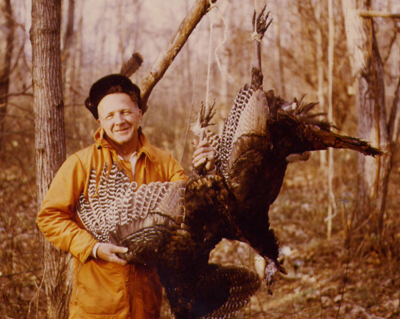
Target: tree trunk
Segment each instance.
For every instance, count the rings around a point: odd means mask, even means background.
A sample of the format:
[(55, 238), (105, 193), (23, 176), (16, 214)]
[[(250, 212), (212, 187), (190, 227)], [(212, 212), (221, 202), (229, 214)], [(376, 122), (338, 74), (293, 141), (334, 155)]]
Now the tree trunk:
[[(82, 47), (83, 29), (83, 0), (78, 0), (77, 5), (77, 16), (78, 24), (76, 38), (76, 44), (74, 61), (73, 68), (74, 72), (73, 76), (74, 82), (73, 81), (74, 87), (73, 92), (72, 105), (76, 105), (77, 97), (81, 87), (81, 83), (82, 79), (81, 80), (79, 76), (81, 71)], [(79, 141), (82, 143), (82, 149), (83, 147), (83, 141)]]
[[(322, 113), (326, 112), (325, 106), (324, 71), (324, 57), (322, 27), (322, 21), (321, 17), (322, 5), (321, 0), (316, 3), (315, 15), (316, 13), (316, 19), (318, 23), (318, 27), (316, 31), (316, 56), (318, 83), (318, 95), (319, 111)], [(323, 172), (326, 168), (327, 163), (326, 156), (327, 151), (321, 151), (317, 153), (319, 153), (320, 163), (320, 167)]]
[(369, 141), (374, 145), (385, 151), (386, 155), (376, 159), (359, 156), (358, 163), (358, 172), (359, 180), (355, 221), (358, 226), (372, 216), (376, 217), (374, 226), (378, 236), (382, 234), (384, 223), (384, 214), (387, 191), (393, 153), (389, 146), (389, 141), (394, 140), (390, 129), (399, 121), (394, 103), (392, 112), (395, 123), (386, 123), (385, 97), (384, 72), (383, 65), (375, 35), (374, 23), (372, 19), (363, 19), (358, 15), (357, 10), (365, 10), (370, 9), (364, 5), (357, 8), (356, 0), (342, 1), (350, 60), (357, 90), (357, 107), (359, 136)]
[(279, 20), (275, 23), (276, 27), (277, 38), (276, 40), (278, 57), (277, 55), (279, 72), (280, 86), (280, 96), (284, 97), (286, 96), (284, 71), (283, 52), (281, 43), (281, 39), (282, 17), (282, 13), (281, 6), (282, 5), (278, 4), (277, 20)]
[(0, 0), (0, 71), (0, 155), (3, 149), (3, 136), (5, 129), (5, 119), (7, 108), (7, 103), (8, 101), (7, 96), (9, 88), (9, 81), (11, 65), (11, 61), (13, 44), (13, 27), (12, 12), (10, 2), (10, 0)]
[[(357, 95), (358, 101), (358, 114), (359, 122), (358, 127), (360, 136), (366, 139), (375, 141), (375, 144), (384, 151), (388, 151), (388, 128), (386, 122), (385, 95), (384, 74), (382, 60), (380, 56), (372, 20), (369, 21), (372, 35), (371, 53), (367, 61), (366, 67), (363, 71), (360, 81)], [(359, 189), (360, 196), (363, 201), (359, 202), (359, 212), (363, 212), (368, 214), (371, 210), (376, 212), (378, 230), (380, 234), (383, 229), (383, 217), (387, 192), (388, 175), (390, 170), (388, 167), (392, 154), (387, 154), (388, 156), (373, 160), (371, 158), (359, 157), (360, 180)], [(364, 219), (368, 216), (360, 216)]]
[[(50, 184), (58, 169), (65, 159), (64, 109), (62, 95), (60, 36), (61, 0), (33, 0), (32, 5), (32, 27), (30, 32), (33, 56), (32, 61), (33, 65), (32, 72), (33, 89), (34, 95), (33, 104), (35, 116), (35, 136), (37, 184), (38, 203), (42, 202)], [(45, 288), (47, 299), (47, 318), (56, 319), (68, 318), (68, 304), (71, 292), (70, 267), (70, 255), (56, 249), (45, 240), (44, 245), (44, 270)]]
[[(333, 5), (332, 0), (329, 0), (328, 3), (329, 25), (329, 33), (328, 56), (328, 119), (330, 123), (333, 123), (333, 77), (334, 55), (334, 26), (333, 9)], [(328, 154), (328, 187), (329, 201), (327, 223), (327, 237), (329, 241), (331, 239), (332, 225), (332, 218), (336, 215), (336, 211), (335, 196), (333, 190), (334, 165), (333, 158), (333, 149), (329, 147)]]
[(73, 44), (74, 40), (74, 26), (75, 0), (68, 0), (68, 16), (66, 29), (64, 37), (63, 45), (62, 60), (64, 62), (62, 66), (64, 70), (63, 72), (64, 76), (64, 102), (67, 106), (73, 104), (72, 99), (73, 94), (74, 78), (73, 79), (74, 71), (74, 66), (73, 68), (74, 60)]

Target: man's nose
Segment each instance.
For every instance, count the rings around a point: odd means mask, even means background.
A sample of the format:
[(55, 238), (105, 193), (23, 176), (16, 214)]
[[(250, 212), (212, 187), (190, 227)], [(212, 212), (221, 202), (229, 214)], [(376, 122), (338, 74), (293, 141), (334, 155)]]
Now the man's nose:
[(115, 123), (117, 124), (121, 124), (125, 122), (125, 116), (124, 118), (123, 114), (119, 113), (116, 113), (115, 116)]

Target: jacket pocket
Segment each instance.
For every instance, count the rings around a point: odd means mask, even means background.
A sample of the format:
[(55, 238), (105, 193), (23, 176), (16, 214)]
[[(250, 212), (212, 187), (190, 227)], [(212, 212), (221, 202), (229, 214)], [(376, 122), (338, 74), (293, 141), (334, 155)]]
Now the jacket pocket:
[(84, 313), (96, 315), (96, 314), (109, 315), (116, 314), (122, 311), (124, 307), (128, 307), (126, 300), (126, 289), (124, 275), (123, 266), (97, 259), (98, 260), (92, 260), (82, 265), (78, 274), (77, 300), (78, 306), (82, 309)]
[(144, 308), (147, 318), (159, 318), (160, 314), (162, 299), (162, 286), (159, 279), (156, 269), (151, 267), (136, 266), (141, 276), (143, 276), (143, 294)]

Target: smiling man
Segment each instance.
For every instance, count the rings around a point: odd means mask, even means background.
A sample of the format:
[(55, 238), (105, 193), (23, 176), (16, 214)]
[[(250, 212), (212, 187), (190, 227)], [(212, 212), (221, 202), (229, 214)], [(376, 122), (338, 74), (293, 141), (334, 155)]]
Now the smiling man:
[[(155, 268), (138, 265), (130, 265), (116, 255), (124, 252), (128, 249), (107, 243), (99, 243), (85, 228), (77, 215), (77, 207), (81, 194), (87, 198), (89, 182), (92, 170), (99, 176), (106, 166), (110, 168), (114, 163), (133, 181), (140, 185), (155, 182), (177, 181), (186, 179), (183, 168), (170, 154), (151, 145), (141, 130), (140, 126), (143, 115), (139, 88), (126, 77), (118, 74), (113, 74), (102, 78), (93, 84), (85, 104), (86, 108), (91, 112), (100, 125), (95, 134), (95, 143), (69, 157), (59, 170), (52, 183), (42, 205), (37, 221), (39, 227), (47, 239), (57, 247), (71, 253), (74, 257), (74, 284), (70, 306), (70, 318), (156, 319), (160, 316), (162, 289)], [(204, 164), (206, 159), (210, 160), (213, 168), (214, 150), (204, 141), (197, 145), (193, 158), (194, 167)]]

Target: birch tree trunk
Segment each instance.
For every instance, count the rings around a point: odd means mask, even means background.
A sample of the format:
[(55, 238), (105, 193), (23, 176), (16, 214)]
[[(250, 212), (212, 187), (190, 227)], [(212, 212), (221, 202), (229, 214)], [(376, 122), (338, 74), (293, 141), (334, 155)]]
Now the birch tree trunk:
[(11, 62), (13, 43), (13, 27), (12, 12), (11, 7), (10, 0), (0, 0), (0, 154), (3, 148), (3, 136), (5, 129), (4, 123), (7, 109), (7, 96), (9, 88), (9, 79), (11, 66)]
[[(334, 26), (333, 9), (333, 5), (332, 0), (328, 0), (329, 24), (329, 34), (328, 57), (328, 106), (328, 119), (330, 123), (333, 123), (333, 75), (334, 53)], [(327, 223), (327, 237), (329, 241), (331, 239), (332, 225), (332, 218), (336, 215), (336, 211), (335, 196), (333, 190), (334, 163), (333, 158), (333, 149), (329, 147), (328, 154), (328, 187), (329, 201)]]
[[(62, 91), (60, 36), (61, 0), (33, 0), (32, 5), (32, 26), (30, 33), (33, 55), (32, 64), (33, 62), (32, 74), (34, 98), (33, 103), (35, 118), (36, 178), (38, 203), (42, 202), (50, 184), (58, 169), (65, 159), (66, 154), (65, 145), (64, 118), (64, 111)], [(68, 305), (71, 289), (70, 255), (55, 248), (48, 242), (44, 240), (44, 272), (45, 288), (47, 299), (47, 319), (62, 319), (68, 317)]]
[(276, 25), (277, 41), (277, 49), (278, 57), (277, 55), (279, 72), (280, 84), (280, 95), (284, 97), (286, 96), (285, 83), (284, 67), (283, 56), (283, 52), (281, 42), (281, 38), (282, 18), (282, 14), (281, 5), (278, 4), (277, 13), (277, 19), (278, 21), (274, 24)]
[[(315, 14), (316, 12), (316, 19), (318, 23), (318, 27), (316, 31), (316, 54), (317, 64), (318, 86), (318, 97), (319, 109), (322, 113), (326, 112), (325, 107), (324, 70), (324, 60), (322, 26), (321, 12), (322, 10), (322, 1), (318, 1), (316, 4)], [(325, 168), (327, 163), (326, 158), (326, 151), (321, 151), (317, 153), (319, 153), (320, 161), (320, 167), (323, 171)]]
[[(345, 20), (347, 42), (354, 81), (357, 92), (357, 107), (359, 136), (369, 141), (387, 153), (389, 139), (386, 121), (384, 74), (382, 62), (375, 36), (374, 23), (372, 19), (363, 19), (358, 15), (357, 10), (366, 10), (370, 8), (364, 2), (353, 0), (342, 1)], [(388, 176), (390, 172), (389, 166), (391, 155), (385, 156), (375, 159), (371, 157), (358, 156), (358, 178), (359, 178), (355, 221), (358, 226), (371, 216), (371, 212), (374, 212), (377, 229), (380, 234), (383, 228), (383, 215), (387, 190)]]

